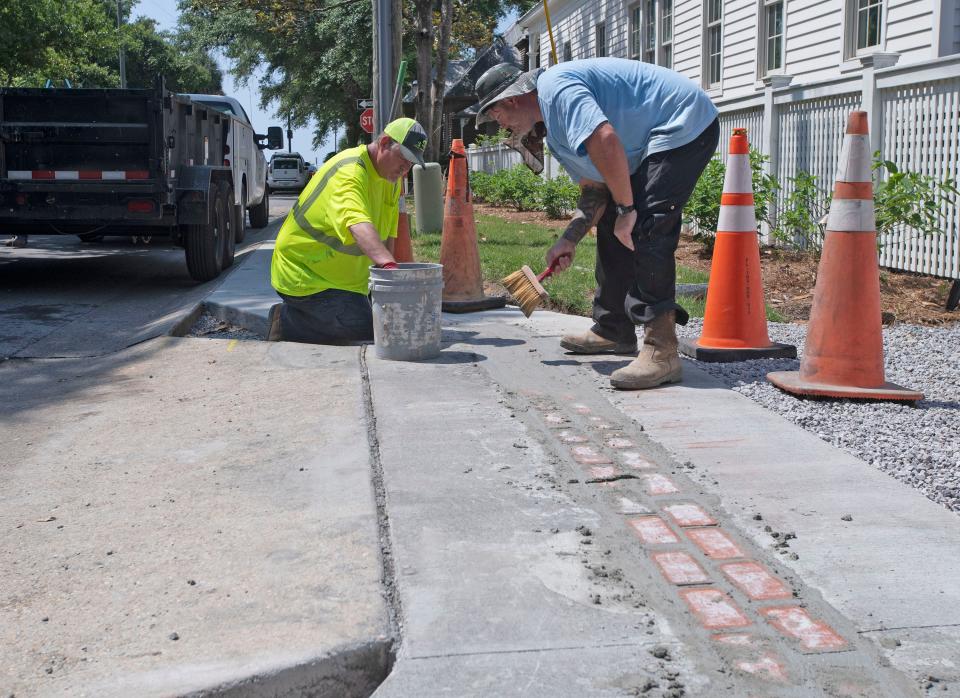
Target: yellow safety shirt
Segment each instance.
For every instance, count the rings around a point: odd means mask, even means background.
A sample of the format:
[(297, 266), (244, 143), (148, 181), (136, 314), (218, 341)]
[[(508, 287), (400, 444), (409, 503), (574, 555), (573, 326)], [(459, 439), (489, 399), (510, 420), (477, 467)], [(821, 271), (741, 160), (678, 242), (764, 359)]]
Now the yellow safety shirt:
[(274, 288), (282, 294), (300, 297), (331, 289), (367, 294), (370, 260), (358, 247), (349, 229), (353, 225), (365, 222), (373, 224), (383, 242), (396, 235), (399, 207), (400, 182), (390, 182), (379, 175), (373, 165), (365, 144), (341, 152), (325, 163), (312, 178), (284, 222), (277, 239), (271, 265), (271, 281)]

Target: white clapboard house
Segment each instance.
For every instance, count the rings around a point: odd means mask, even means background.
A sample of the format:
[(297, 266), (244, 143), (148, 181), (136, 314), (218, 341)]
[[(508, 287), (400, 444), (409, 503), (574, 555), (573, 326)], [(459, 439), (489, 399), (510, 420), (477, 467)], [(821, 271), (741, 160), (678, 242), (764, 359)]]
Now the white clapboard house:
[[(823, 186), (832, 187), (847, 113), (857, 108), (869, 111), (873, 147), (901, 167), (946, 179), (960, 173), (960, 0), (582, 0), (553, 0), (548, 6), (559, 62), (598, 56), (624, 57), (668, 66), (701, 85), (721, 111), (723, 150), (734, 127), (746, 127), (752, 145), (771, 157), (770, 170), (783, 184), (800, 169), (818, 176)], [(950, 278), (960, 278), (960, 208), (952, 205), (942, 212), (943, 235), (927, 238), (904, 228), (882, 240), (881, 265)], [(553, 64), (542, 3), (538, 4), (512, 26), (504, 39), (519, 49), (528, 68)], [(520, 160), (487, 148), (471, 152), (471, 167), (488, 170)]]

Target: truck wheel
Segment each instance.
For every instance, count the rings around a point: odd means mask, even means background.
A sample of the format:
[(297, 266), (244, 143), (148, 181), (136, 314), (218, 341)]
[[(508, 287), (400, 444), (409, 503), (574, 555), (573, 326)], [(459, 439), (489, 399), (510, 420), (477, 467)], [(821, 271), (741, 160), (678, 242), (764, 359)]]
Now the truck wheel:
[(264, 195), (262, 201), (254, 207), (250, 209), (250, 217), (251, 227), (259, 229), (265, 227), (269, 221), (269, 192), (265, 189)]
[(235, 214), (236, 227), (235, 234), (235, 239), (236, 243), (242, 243), (245, 236), (246, 214), (247, 195), (246, 194), (246, 185), (243, 183), (241, 193), (241, 203)]
[(236, 236), (235, 226), (236, 222), (235, 209), (233, 202), (233, 188), (231, 184), (224, 181), (219, 184), (218, 191), (222, 200), (223, 232), (223, 249), (222, 270), (233, 266), (235, 254)]
[(189, 274), (197, 281), (208, 281), (217, 277), (223, 267), (224, 246), (222, 237), (223, 233), (223, 212), (222, 198), (218, 193), (218, 188), (214, 184), (210, 189), (207, 196), (208, 222), (200, 224), (187, 224), (184, 231), (185, 255)]

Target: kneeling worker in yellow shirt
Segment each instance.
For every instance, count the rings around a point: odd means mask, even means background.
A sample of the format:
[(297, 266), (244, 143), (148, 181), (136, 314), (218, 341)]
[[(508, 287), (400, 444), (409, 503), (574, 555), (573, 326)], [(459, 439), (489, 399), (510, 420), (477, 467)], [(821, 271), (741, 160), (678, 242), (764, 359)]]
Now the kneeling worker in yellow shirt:
[(369, 265), (397, 268), (392, 252), (397, 229), (401, 180), (414, 164), (423, 164), (423, 153), (427, 136), (421, 125), (409, 117), (391, 121), (372, 143), (344, 150), (325, 163), (312, 178), (284, 222), (277, 239), (271, 266), (271, 283), (284, 302), (273, 307), (270, 313), (270, 339), (321, 344), (341, 344), (373, 340), (372, 311), (368, 296)]

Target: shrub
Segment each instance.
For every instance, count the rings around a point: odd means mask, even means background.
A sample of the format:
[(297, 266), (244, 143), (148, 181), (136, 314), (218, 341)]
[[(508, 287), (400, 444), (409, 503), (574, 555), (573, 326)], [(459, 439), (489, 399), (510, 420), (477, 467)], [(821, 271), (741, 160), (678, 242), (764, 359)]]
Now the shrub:
[(774, 239), (794, 249), (806, 249), (821, 250), (825, 226), (824, 218), (828, 212), (832, 194), (821, 189), (817, 177), (801, 170), (795, 177), (790, 178), (790, 193), (785, 199), (777, 218), (777, 224), (772, 233)]
[(535, 210), (540, 203), (543, 180), (523, 164), (518, 164), (508, 170), (498, 172), (497, 176), (503, 175), (498, 194), (505, 203), (510, 203), (520, 211)]
[[(719, 213), (725, 173), (725, 167), (722, 158), (718, 155), (710, 160), (697, 183), (691, 196), (684, 208), (683, 215), (685, 223), (693, 225), (695, 229), (694, 236), (708, 252), (712, 251)], [(758, 224), (765, 221), (769, 222), (770, 209), (780, 188), (776, 179), (762, 171), (769, 158), (752, 148), (749, 155), (755, 204), (755, 214)]]
[(495, 134), (491, 135), (483, 134), (484, 133), (478, 134), (474, 142), (477, 147), (483, 147), (487, 146), (498, 145), (510, 137), (510, 132), (503, 128), (500, 128)]
[(493, 175), (480, 171), (470, 172), (470, 185), (474, 201), (481, 202), (491, 202), (491, 197), (493, 186)]
[(562, 174), (550, 180), (545, 181), (541, 190), (541, 204), (543, 209), (551, 219), (566, 218), (576, 208), (579, 197), (579, 186), (572, 181), (567, 175)]

